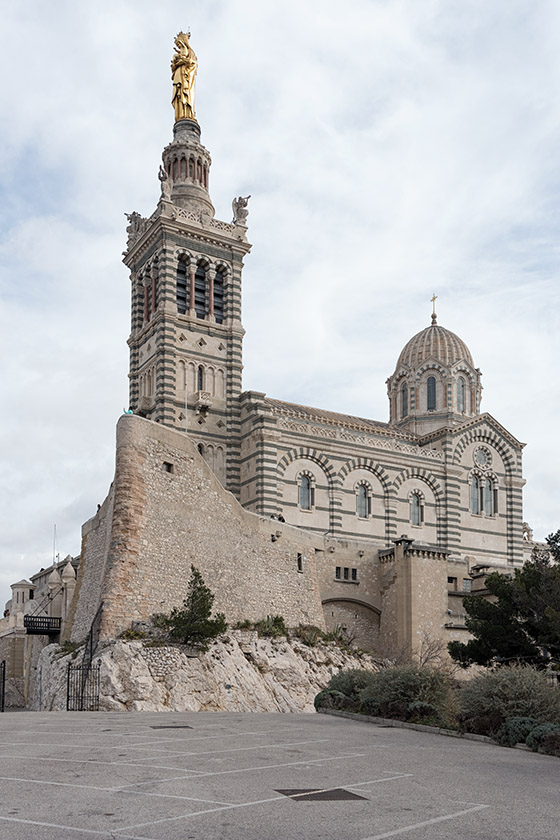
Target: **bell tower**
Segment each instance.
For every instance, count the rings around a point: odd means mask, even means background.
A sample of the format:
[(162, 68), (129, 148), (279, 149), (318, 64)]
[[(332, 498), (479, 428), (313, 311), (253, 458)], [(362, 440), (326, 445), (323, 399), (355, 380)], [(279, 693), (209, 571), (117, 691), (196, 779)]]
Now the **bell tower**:
[(189, 434), (222, 483), (238, 497), (239, 493), (239, 396), (241, 392), (242, 362), (241, 286), (243, 260), (251, 247), (246, 239), (247, 199), (234, 199), (232, 223), (217, 220), (209, 192), (210, 154), (201, 142), (201, 131), (194, 112), (194, 83), (198, 63), (187, 34), (178, 33), (172, 64), (174, 123), (172, 140), (164, 149), (159, 174), (161, 194), (155, 211), (147, 219), (135, 212), (128, 215), (128, 239), (123, 261), (130, 270), (131, 285), (130, 384), (130, 408), (134, 413)]

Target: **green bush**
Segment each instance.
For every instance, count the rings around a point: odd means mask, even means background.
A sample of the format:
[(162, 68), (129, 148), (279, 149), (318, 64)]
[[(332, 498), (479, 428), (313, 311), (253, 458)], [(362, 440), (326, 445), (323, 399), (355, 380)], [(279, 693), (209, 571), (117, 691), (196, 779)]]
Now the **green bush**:
[(560, 731), (554, 731), (544, 735), (540, 742), (539, 752), (549, 755), (560, 757)]
[(530, 717), (523, 717), (517, 716), (505, 719), (495, 736), (496, 742), (504, 746), (512, 747), (519, 743), (524, 743), (530, 732), (536, 727), (540, 725), (537, 719)]
[(416, 723), (426, 723), (429, 725), (438, 724), (441, 718), (439, 711), (432, 703), (428, 703), (424, 701), (414, 701), (409, 704), (407, 710), (407, 718), (409, 722)]
[(333, 642), (345, 649), (351, 648), (355, 637), (345, 628), (339, 624), (334, 627), (334, 628), (323, 635), (324, 641), (329, 642)]
[(333, 676), (329, 682), (326, 688), (335, 691), (340, 692), (354, 702), (358, 703), (361, 691), (369, 685), (376, 673), (360, 669), (343, 670)]
[(459, 698), (460, 706), (460, 721), (462, 729), (479, 734), (493, 736), (498, 732), (506, 719), (514, 717), (531, 717), (541, 722), (560, 722), (560, 692), (549, 684), (544, 674), (528, 666), (517, 666), (486, 672), (475, 677), (461, 689)]
[(320, 628), (314, 625), (305, 625), (301, 624), (291, 631), (296, 638), (300, 639), (302, 643), (308, 646), (313, 647), (324, 638), (324, 634)]
[(526, 739), (526, 744), (531, 750), (536, 751), (543, 746), (544, 741), (550, 739), (549, 743), (552, 743), (557, 737), (560, 741), (560, 725), (555, 723), (547, 722), (535, 727), (528, 735)]
[(430, 717), (433, 709), (437, 718), (443, 718), (451, 702), (451, 686), (448, 678), (444, 673), (419, 666), (385, 668), (371, 675), (369, 682), (360, 692), (360, 711), (365, 714), (405, 720), (409, 717), (409, 706), (417, 701), (430, 705)]
[(341, 692), (326, 688), (317, 694), (314, 700), (314, 705), (316, 710), (325, 709), (341, 709), (348, 708), (348, 698)]
[(255, 622), (254, 627), (260, 636), (272, 637), (283, 636), (287, 636), (287, 630), (284, 619), (281, 615), (267, 615), (265, 619)]

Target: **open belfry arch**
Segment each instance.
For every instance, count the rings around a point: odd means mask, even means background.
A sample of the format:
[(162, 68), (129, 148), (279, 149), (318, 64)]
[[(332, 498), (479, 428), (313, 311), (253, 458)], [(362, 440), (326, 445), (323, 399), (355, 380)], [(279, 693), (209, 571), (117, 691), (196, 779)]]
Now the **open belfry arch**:
[(445, 642), (466, 636), (461, 597), (480, 580), (480, 569), (512, 570), (532, 551), (532, 534), (522, 515), (522, 444), (488, 413), (481, 413), (481, 374), (465, 341), (438, 323), (434, 293), (430, 324), (407, 341), (387, 382), (390, 418), (385, 422), (283, 401), (259, 391), (242, 391), (242, 269), (251, 247), (247, 240), (248, 196), (232, 200), (232, 221), (217, 220), (210, 194), (211, 156), (203, 145), (195, 108), (195, 82), (198, 64), (187, 33), (178, 33), (172, 64), (173, 140), (164, 148), (159, 172), (160, 196), (152, 215), (128, 214), (126, 262), (131, 281), (130, 409), (118, 422), (115, 476), (106, 501), (85, 525), (74, 598), (65, 609), (64, 634), (78, 642), (95, 626), (100, 637), (114, 637), (137, 622), (181, 604), (193, 563), (216, 595), (215, 607), (232, 622), (282, 613), (287, 623), (345, 627), (360, 646), (388, 654), (417, 649), (426, 635)]

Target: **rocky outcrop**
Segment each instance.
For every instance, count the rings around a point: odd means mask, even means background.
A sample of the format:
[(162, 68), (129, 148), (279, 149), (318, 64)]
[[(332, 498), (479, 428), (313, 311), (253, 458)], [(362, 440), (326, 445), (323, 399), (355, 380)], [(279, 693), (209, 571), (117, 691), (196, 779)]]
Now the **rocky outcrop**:
[[(182, 646), (150, 646), (147, 642), (117, 640), (106, 644), (95, 656), (94, 663), (100, 663), (100, 709), (111, 711), (180, 711), (312, 712), (314, 696), (326, 685), (332, 675), (342, 669), (357, 668), (376, 670), (376, 663), (370, 655), (345, 652), (333, 643), (308, 646), (297, 640), (289, 641), (285, 638), (261, 638), (253, 631), (231, 631), (213, 644), (206, 653), (195, 653)], [(44, 649), (41, 662), (42, 682), (41, 706), (44, 711), (66, 709), (66, 676), (70, 656), (62, 656), (59, 646), (51, 645)], [(39, 698), (34, 698), (32, 708), (39, 709)]]

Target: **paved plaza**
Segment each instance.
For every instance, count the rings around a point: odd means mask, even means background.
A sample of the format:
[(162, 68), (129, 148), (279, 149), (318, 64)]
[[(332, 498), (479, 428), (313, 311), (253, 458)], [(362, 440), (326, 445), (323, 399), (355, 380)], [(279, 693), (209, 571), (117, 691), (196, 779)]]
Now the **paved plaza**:
[(321, 715), (214, 713), (10, 713), (0, 714), (0, 838), (8, 840), (85, 840), (89, 837), (140, 840), (378, 840), (392, 837), (419, 840), (557, 840), (560, 836), (560, 760), (492, 745)]

